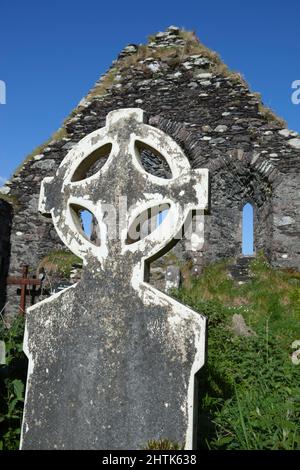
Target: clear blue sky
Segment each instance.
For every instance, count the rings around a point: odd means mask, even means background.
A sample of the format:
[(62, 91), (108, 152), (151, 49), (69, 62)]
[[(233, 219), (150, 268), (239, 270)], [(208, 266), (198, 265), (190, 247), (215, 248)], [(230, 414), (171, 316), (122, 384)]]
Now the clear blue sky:
[(300, 131), (300, 105), (293, 105), (291, 101), (291, 83), (300, 78), (300, 0), (272, 1), (253, 0), (249, 2), (216, 0), (212, 2), (196, 0), (152, 0), (146, 3), (140, 0), (104, 2), (94, 0), (76, 1), (64, 0), (40, 1), (30, 0), (24, 1), (2, 0), (0, 9), (1, 17), (0, 40), (1, 47), (0, 66), (0, 80), (5, 80), (7, 87), (7, 105), (0, 105), (0, 178), (8, 177), (14, 169), (33, 148), (47, 139), (56, 129), (126, 44), (144, 42), (147, 36), (172, 24), (195, 30), (204, 44), (220, 53), (225, 62), (233, 69), (242, 72), (254, 91), (261, 92), (266, 103), (287, 120), (290, 128)]
[(254, 215), (253, 206), (248, 203), (243, 207), (242, 222), (242, 253), (245, 255), (253, 255), (255, 247), (254, 246)]

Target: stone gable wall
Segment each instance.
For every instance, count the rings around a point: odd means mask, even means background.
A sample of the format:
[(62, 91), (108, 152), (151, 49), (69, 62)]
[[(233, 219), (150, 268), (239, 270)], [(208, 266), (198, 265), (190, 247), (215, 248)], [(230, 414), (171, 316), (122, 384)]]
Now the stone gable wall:
[[(183, 58), (164, 56), (163, 51), (169, 47), (181, 49), (187, 43), (175, 27), (153, 38), (148, 49), (148, 57), (130, 62), (139, 49), (132, 45), (125, 49), (106, 76), (102, 78), (65, 124), (65, 136), (60, 140), (50, 142), (42, 153), (27, 161), (9, 183), (10, 195), (18, 201), (12, 228), (10, 273), (15, 276), (19, 271), (21, 263), (28, 263), (35, 270), (41, 259), (50, 252), (62, 246), (50, 221), (37, 213), (37, 204), (41, 180), (46, 176), (52, 176), (69, 149), (86, 135), (104, 125), (107, 113), (115, 109), (130, 107), (140, 107), (146, 111), (150, 124), (163, 130), (180, 144), (190, 161), (193, 168), (209, 168), (211, 179), (211, 212), (206, 218), (204, 249), (195, 255), (193, 261), (201, 269), (203, 265), (222, 258), (239, 256), (241, 252), (241, 211), (245, 202), (252, 202), (255, 212), (255, 238), (256, 250), (263, 250), (276, 266), (300, 268), (299, 226), (300, 140), (298, 135), (283, 128), (283, 124), (262, 112), (258, 96), (250, 91), (246, 84), (235, 75), (225, 74), (212, 65), (212, 60), (205, 54), (195, 53)], [(176, 255), (186, 258), (181, 244)], [(149, 56), (149, 50), (155, 51), (155, 57)], [(153, 173), (161, 171), (154, 164)], [(157, 51), (162, 51), (160, 60)], [(149, 158), (148, 167), (153, 164)]]

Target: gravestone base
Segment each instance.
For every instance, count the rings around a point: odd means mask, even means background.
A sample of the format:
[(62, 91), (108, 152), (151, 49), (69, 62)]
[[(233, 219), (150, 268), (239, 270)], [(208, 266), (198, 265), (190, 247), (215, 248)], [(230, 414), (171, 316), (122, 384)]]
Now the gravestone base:
[(29, 360), (29, 371), (21, 449), (141, 449), (146, 447), (148, 440), (166, 438), (182, 444), (187, 448), (193, 448), (194, 407), (194, 375), (204, 362), (204, 352), (205, 318), (145, 284), (143, 288), (145, 293), (158, 299), (157, 305), (145, 306), (130, 286), (125, 286), (116, 279), (102, 278), (97, 281), (89, 273), (85, 273), (82, 282), (31, 308), (28, 313), (25, 347)]

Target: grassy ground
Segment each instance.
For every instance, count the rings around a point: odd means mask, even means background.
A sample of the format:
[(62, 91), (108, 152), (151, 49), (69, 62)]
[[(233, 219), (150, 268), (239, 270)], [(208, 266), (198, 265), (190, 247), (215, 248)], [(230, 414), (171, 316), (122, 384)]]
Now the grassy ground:
[[(300, 274), (272, 269), (262, 256), (251, 263), (251, 281), (240, 286), (228, 277), (228, 262), (222, 262), (206, 268), (202, 277), (198, 280), (186, 282), (186, 286), (174, 293), (180, 300), (208, 316), (208, 356), (206, 365), (199, 375), (201, 393), (201, 407), (200, 426), (201, 432), (200, 447), (212, 449), (300, 449), (300, 366), (292, 363), (291, 358), (293, 341), (300, 340)], [(233, 313), (241, 313), (257, 335), (250, 337), (235, 337), (229, 328)]]

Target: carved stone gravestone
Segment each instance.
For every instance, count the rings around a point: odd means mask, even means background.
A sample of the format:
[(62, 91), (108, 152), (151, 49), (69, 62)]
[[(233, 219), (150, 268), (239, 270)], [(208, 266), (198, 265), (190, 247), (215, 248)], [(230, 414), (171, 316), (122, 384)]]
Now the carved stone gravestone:
[[(83, 278), (76, 284), (29, 308), (27, 317), (24, 349), (29, 359), (29, 366), (21, 442), (21, 449), (142, 449), (150, 439), (166, 438), (185, 444), (185, 448), (192, 448), (193, 444), (195, 375), (204, 363), (206, 322), (204, 317), (151, 286), (147, 281), (147, 264), (170, 247), (192, 209), (206, 209), (208, 202), (208, 170), (191, 170), (187, 159), (175, 142), (159, 130), (144, 123), (142, 109), (124, 109), (108, 113), (106, 127), (89, 134), (71, 150), (63, 161), (54, 178), (45, 178), (41, 192), (40, 211), (51, 214), (56, 230), (67, 247), (84, 260)], [(161, 227), (134, 243), (128, 233), (142, 213), (159, 204), (169, 204), (169, 211)], [(138, 142), (155, 149), (166, 158), (172, 172), (172, 179), (162, 179), (149, 174), (144, 170), (139, 159)], [(85, 236), (78, 215), (81, 208), (86, 208), (96, 217), (100, 230), (100, 246), (95, 245)], [(117, 236), (111, 234), (108, 212), (113, 208), (119, 208), (120, 198), (126, 196), (128, 209), (124, 215), (117, 209)], [(87, 173), (93, 164), (108, 152), (110, 156), (100, 170), (88, 177)]]

